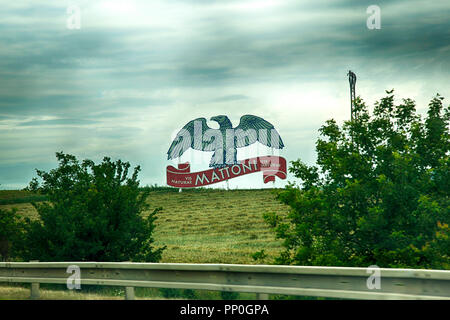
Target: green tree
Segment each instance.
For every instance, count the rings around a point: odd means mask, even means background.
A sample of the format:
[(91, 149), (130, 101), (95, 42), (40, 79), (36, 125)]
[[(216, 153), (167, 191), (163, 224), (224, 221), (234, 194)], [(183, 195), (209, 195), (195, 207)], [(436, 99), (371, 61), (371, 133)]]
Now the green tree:
[(307, 265), (364, 266), (375, 264), (381, 267), (411, 267), (448, 269), (450, 248), (449, 229), (450, 207), (449, 108), (443, 108), (443, 99), (439, 94), (431, 100), (426, 118), (417, 115), (414, 101), (405, 98), (401, 104), (395, 105), (393, 91), (387, 91), (388, 95), (375, 104), (372, 116), (363, 101), (358, 97), (355, 102), (356, 118), (352, 121), (346, 121), (341, 128), (334, 120), (329, 120), (319, 130), (320, 136), (316, 143), (317, 161), (315, 166), (308, 166), (300, 160), (291, 162), (289, 171), (300, 180), (300, 184), (291, 183), (279, 195), (280, 200), (292, 208), (285, 221), (268, 214), (265, 219), (275, 229), (277, 237), (283, 240), (285, 251), (276, 259), (276, 263)]
[(23, 222), (18, 214), (16, 209), (7, 210), (0, 208), (0, 255), (2, 261), (6, 261), (10, 258), (16, 256), (16, 250), (17, 244), (21, 241), (23, 234)]
[(48, 172), (37, 170), (37, 175), (42, 179), (41, 184), (36, 177), (30, 182), (29, 189), (47, 196), (50, 201), (42, 203), (33, 203), (39, 214), (39, 220), (27, 220), (25, 237), (22, 247), (22, 257), (26, 260), (37, 259), (45, 261), (134, 261), (155, 262), (160, 260), (163, 248), (154, 248), (152, 235), (157, 212), (161, 209), (156, 209), (145, 218), (141, 215), (149, 206), (145, 203), (149, 192), (139, 190), (138, 174), (140, 167), (135, 167), (132, 176), (128, 177), (130, 163), (119, 161), (113, 162), (106, 156), (100, 165), (86, 159), (80, 163), (75, 156), (62, 153), (55, 153), (59, 163), (59, 167)]

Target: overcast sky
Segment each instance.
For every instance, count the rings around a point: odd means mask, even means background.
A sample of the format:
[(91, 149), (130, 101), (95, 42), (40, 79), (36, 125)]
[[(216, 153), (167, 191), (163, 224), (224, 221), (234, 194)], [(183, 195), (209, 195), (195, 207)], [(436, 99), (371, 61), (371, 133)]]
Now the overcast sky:
[[(0, 15), (0, 189), (23, 188), (35, 174), (34, 168), (48, 170), (56, 166), (55, 151), (61, 151), (97, 161), (107, 156), (141, 166), (140, 183), (165, 185), (165, 167), (171, 163), (166, 156), (173, 134), (193, 118), (227, 115), (236, 126), (243, 114), (253, 114), (264, 118), (276, 127), (286, 146), (280, 154), (290, 161), (300, 158), (311, 165), (315, 160), (315, 144), (318, 129), (327, 119), (334, 118), (340, 123), (350, 117), (347, 73), (350, 68), (358, 76), (356, 91), (370, 105), (385, 95), (385, 90), (394, 88), (397, 99), (410, 98), (416, 100), (419, 112), (424, 113), (431, 98), (438, 92), (448, 99), (450, 95), (450, 4), (448, 0), (424, 1), (407, 0), (353, 1), (298, 0), (294, 1), (260, 0), (248, 1), (184, 0), (32, 1), (2, 1)], [(231, 180), (230, 187), (263, 188), (261, 172)], [(381, 30), (369, 30), (366, 25), (368, 5), (378, 5), (381, 9)], [(193, 171), (207, 169), (210, 155), (195, 151), (186, 153), (182, 161), (195, 161)], [(77, 5), (81, 11), (81, 29), (67, 29), (68, 5)], [(252, 147), (250, 154), (271, 154), (269, 149)], [(288, 180), (276, 182), (275, 186), (282, 186), (293, 177), (288, 176)], [(208, 122), (211, 127), (219, 127), (213, 122)]]

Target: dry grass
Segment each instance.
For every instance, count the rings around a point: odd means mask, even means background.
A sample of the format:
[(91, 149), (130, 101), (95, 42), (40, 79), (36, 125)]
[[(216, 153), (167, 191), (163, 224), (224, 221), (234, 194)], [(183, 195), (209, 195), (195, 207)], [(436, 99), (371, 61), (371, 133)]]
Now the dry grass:
[[(124, 290), (123, 288), (106, 286), (101, 289), (93, 290), (86, 290), (90, 286), (82, 286), (81, 290), (70, 290), (60, 286), (59, 289), (53, 288), (48, 289), (40, 287), (39, 292), (40, 296), (39, 300), (125, 300)], [(0, 300), (26, 300), (30, 299), (30, 284), (0, 284)], [(166, 300), (156, 288), (135, 288), (135, 300)], [(173, 299), (182, 299), (180, 298), (170, 298)]]
[[(154, 236), (157, 246), (163, 245), (167, 246), (162, 258), (162, 262), (195, 263), (225, 263), (244, 264), (267, 263), (281, 251), (281, 242), (276, 240), (273, 233), (263, 219), (262, 214), (269, 212), (275, 212), (283, 216), (288, 213), (288, 207), (277, 201), (273, 190), (208, 190), (192, 191), (186, 190), (180, 193), (160, 191), (151, 191), (148, 201), (152, 210), (157, 207), (164, 208), (158, 214)], [(49, 299), (68, 300), (77, 299), (96, 300), (123, 299), (123, 296), (115, 296), (108, 293), (92, 293), (64, 290), (48, 290), (40, 288), (41, 299)], [(29, 299), (30, 290), (21, 286), (0, 285), (0, 299)], [(38, 218), (37, 212), (30, 203), (18, 203), (16, 204), (0, 205), (0, 208), (16, 208), (20, 215), (32, 218)], [(2, 191), (0, 197), (20, 200), (23, 195), (21, 191), (8, 192)], [(251, 257), (253, 253), (263, 249), (268, 256), (267, 260), (255, 262)], [(162, 299), (157, 292), (152, 292), (145, 298)]]
[(21, 216), (24, 217), (28, 217), (33, 219), (37, 218), (37, 213), (35, 209), (31, 204), (32, 203), (18, 203), (16, 204), (0, 205), (0, 208), (7, 209), (13, 209), (13, 208), (17, 209), (17, 213)]
[[(117, 296), (109, 296), (97, 294), (89, 293), (85, 293), (79, 292), (75, 290), (67, 290), (63, 291), (59, 290), (52, 290), (40, 289), (40, 299), (45, 300), (123, 300), (123, 297)], [(24, 300), (30, 298), (30, 289), (20, 286), (12, 286), (8, 285), (0, 284), (0, 300)]]
[[(276, 240), (273, 233), (262, 218), (263, 213), (274, 212), (284, 216), (289, 208), (275, 199), (274, 191), (270, 189), (258, 190), (227, 190), (208, 189), (200, 191), (192, 191), (186, 190), (180, 193), (160, 191), (151, 191), (148, 201), (152, 209), (158, 207), (164, 208), (158, 214), (154, 236), (157, 246), (167, 245), (161, 262), (196, 263), (224, 263), (251, 264), (256, 263), (250, 256), (255, 252), (263, 249), (268, 256), (266, 263), (282, 250), (281, 242)], [(37, 218), (37, 213), (31, 203), (19, 203), (0, 206), (2, 208), (16, 208), (20, 215), (32, 218)], [(21, 193), (16, 191), (14, 196), (19, 197)]]
[(273, 258), (281, 249), (281, 242), (276, 240), (273, 233), (262, 218), (263, 213), (274, 212), (285, 215), (288, 209), (277, 201), (272, 190), (212, 190), (214, 191), (171, 193), (152, 193), (148, 200), (152, 207), (163, 207), (158, 218), (154, 236), (157, 244), (168, 246), (163, 256), (163, 262), (218, 263), (256, 263), (251, 257), (251, 254), (262, 249)]

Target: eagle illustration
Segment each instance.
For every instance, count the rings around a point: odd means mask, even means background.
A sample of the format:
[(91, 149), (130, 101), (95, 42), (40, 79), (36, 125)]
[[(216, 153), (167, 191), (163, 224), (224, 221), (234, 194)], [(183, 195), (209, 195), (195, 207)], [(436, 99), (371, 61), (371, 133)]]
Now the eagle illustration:
[(220, 129), (213, 129), (208, 126), (206, 118), (198, 118), (189, 122), (182, 128), (173, 141), (168, 151), (168, 160), (180, 157), (187, 149), (191, 148), (201, 151), (214, 151), (209, 166), (216, 168), (239, 163), (236, 158), (237, 154), (237, 148), (249, 146), (257, 141), (266, 146), (278, 149), (284, 148), (284, 143), (272, 124), (265, 120), (257, 116), (251, 115), (245, 115), (240, 118), (240, 122), (238, 126), (233, 128), (232, 124), (228, 117), (223, 115), (219, 115), (211, 118), (210, 120), (218, 122)]

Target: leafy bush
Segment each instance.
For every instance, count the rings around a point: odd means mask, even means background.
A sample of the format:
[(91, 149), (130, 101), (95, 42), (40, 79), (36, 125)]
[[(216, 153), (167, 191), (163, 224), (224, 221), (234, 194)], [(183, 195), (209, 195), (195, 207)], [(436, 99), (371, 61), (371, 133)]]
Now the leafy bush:
[(49, 172), (37, 170), (37, 175), (43, 180), (41, 185), (36, 177), (30, 182), (29, 190), (48, 196), (48, 202), (40, 203), (33, 203), (39, 214), (39, 219), (33, 221), (27, 220), (25, 237), (21, 253), (24, 260), (37, 259), (41, 261), (136, 261), (155, 262), (160, 260), (163, 248), (154, 249), (152, 234), (154, 230), (154, 223), (158, 208), (143, 219), (142, 212), (149, 207), (145, 202), (149, 191), (140, 191), (138, 178), (139, 166), (134, 169), (132, 175), (128, 178), (129, 163), (120, 161), (113, 162), (106, 156), (100, 165), (86, 159), (80, 163), (74, 156), (62, 153), (55, 153), (60, 165)]
[(254, 261), (258, 261), (258, 260), (262, 261), (267, 258), (268, 255), (266, 254), (264, 249), (261, 250), (256, 252), (251, 255)]
[(196, 299), (196, 294), (194, 290), (190, 289), (185, 289), (165, 288), (160, 288), (159, 290), (164, 298), (169, 298), (167, 299), (173, 298), (177, 298)]
[(220, 295), (223, 300), (237, 300), (239, 298), (239, 294), (238, 292), (228, 291), (222, 291), (221, 290)]
[(405, 98), (399, 106), (394, 104), (393, 91), (387, 91), (388, 96), (376, 103), (371, 117), (364, 102), (358, 97), (355, 102), (356, 117), (339, 127), (333, 119), (320, 128), (320, 136), (316, 144), (317, 166), (308, 166), (300, 160), (291, 162), (289, 171), (301, 180), (301, 186), (292, 183), (279, 194), (279, 199), (292, 208), (286, 221), (280, 221), (271, 215), (266, 216), (267, 223), (273, 225), (278, 238), (283, 239), (285, 251), (276, 259), (276, 263), (307, 265), (364, 266), (375, 264), (381, 267), (413, 267), (443, 269), (449, 269), (450, 238), (449, 234), (450, 202), (449, 198), (450, 188), (449, 129), (450, 109), (442, 107), (443, 98), (438, 95), (431, 100), (425, 120), (416, 114), (414, 101)]
[(23, 228), (24, 226), (20, 216), (17, 214), (17, 210), (5, 210), (0, 207), (0, 255), (2, 261), (7, 261), (11, 257), (15, 257), (17, 244), (21, 241), (23, 234)]

